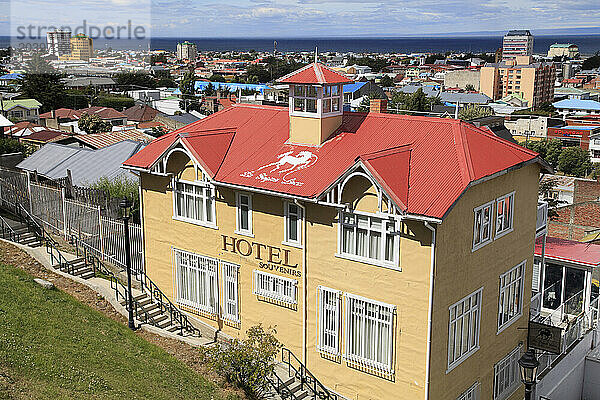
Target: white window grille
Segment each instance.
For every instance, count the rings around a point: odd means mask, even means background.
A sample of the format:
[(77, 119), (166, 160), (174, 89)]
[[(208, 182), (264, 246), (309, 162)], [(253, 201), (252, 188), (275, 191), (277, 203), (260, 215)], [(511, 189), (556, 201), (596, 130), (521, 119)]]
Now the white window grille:
[(198, 223), (204, 225), (215, 226), (214, 188), (206, 183), (203, 184), (188, 182), (180, 180), (174, 180), (174, 218), (188, 222)]
[(493, 202), (490, 202), (474, 209), (474, 227), (473, 250), (477, 250), (492, 241), (492, 222)]
[(520, 374), (518, 362), (521, 351), (521, 346), (518, 346), (494, 366), (494, 400), (502, 400), (507, 398), (516, 390), (520, 383)]
[(297, 304), (297, 280), (295, 280), (268, 273), (263, 271), (254, 270), (254, 289), (253, 293), (256, 295), (291, 304)]
[(479, 400), (479, 386), (480, 386), (478, 382), (476, 382), (468, 389), (460, 395), (457, 399), (458, 400)]
[(514, 196), (514, 192), (499, 198), (496, 202), (496, 232), (495, 236), (499, 237), (511, 231), (513, 227)]
[(252, 197), (247, 194), (238, 193), (236, 197), (237, 211), (236, 232), (247, 235), (252, 235)]
[(322, 114), (336, 113), (339, 112), (340, 108), (341, 99), (340, 90), (338, 85), (334, 85), (330, 86), (323, 86)]
[(500, 276), (499, 304), (498, 317), (498, 332), (500, 332), (521, 316), (523, 303), (524, 275), (525, 261)]
[(221, 263), (223, 276), (223, 318), (235, 322), (239, 322), (239, 306), (238, 285), (239, 265), (222, 261)]
[(395, 221), (356, 213), (341, 212), (340, 215), (340, 239), (339, 250), (340, 254), (361, 261), (380, 264), (397, 265), (399, 241), (395, 232)]
[(317, 87), (310, 85), (293, 85), (293, 98), (294, 112), (317, 113)]
[(174, 250), (177, 286), (177, 303), (209, 313), (214, 314), (218, 313), (218, 281), (217, 276), (218, 260), (213, 258), (203, 256), (177, 249)]
[(476, 351), (479, 347), (479, 332), (481, 313), (481, 296), (483, 288), (480, 289), (462, 299), (456, 303), (449, 307), (449, 327), (448, 362), (448, 370), (452, 369), (458, 365)]
[(317, 289), (318, 313), (317, 350), (337, 356), (340, 354), (340, 335), (341, 313), (341, 292), (333, 289), (327, 288), (319, 285)]
[(302, 234), (302, 212), (301, 208), (297, 205), (289, 202), (284, 202), (284, 244), (290, 244), (296, 246), (301, 246)]
[(345, 349), (344, 357), (348, 361), (381, 373), (393, 374), (393, 351), (394, 333), (393, 329), (395, 306), (346, 293), (345, 298)]

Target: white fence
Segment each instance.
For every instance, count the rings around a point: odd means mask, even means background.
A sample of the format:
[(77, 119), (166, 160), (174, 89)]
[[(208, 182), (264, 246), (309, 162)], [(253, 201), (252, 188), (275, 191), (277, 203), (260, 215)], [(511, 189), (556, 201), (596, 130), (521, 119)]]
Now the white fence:
[[(26, 174), (5, 170), (0, 172), (0, 199), (9, 204), (22, 203), (40, 223), (44, 225), (45, 229), (68, 239), (73, 235), (85, 246), (103, 260), (111, 262), (120, 267), (125, 268), (124, 222), (104, 216), (101, 207), (87, 204), (66, 198), (64, 189), (34, 183), (29, 180)], [(129, 223), (132, 268), (136, 271), (143, 271), (143, 239), (141, 225)]]

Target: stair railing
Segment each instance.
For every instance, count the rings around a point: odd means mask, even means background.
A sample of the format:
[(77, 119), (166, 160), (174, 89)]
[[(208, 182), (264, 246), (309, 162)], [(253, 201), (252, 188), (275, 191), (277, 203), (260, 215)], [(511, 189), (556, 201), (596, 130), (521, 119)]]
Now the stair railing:
[(284, 400), (290, 399), (293, 400), (299, 400), (295, 393), (290, 390), (288, 385), (274, 372), (266, 378), (271, 385), (280, 396)]
[(319, 399), (325, 399), (340, 400), (339, 396), (331, 392), (323, 385), (319, 381), (289, 349), (283, 347), (281, 355), (282, 362), (288, 367), (288, 374), (295, 377), (300, 380), (301, 385), (301, 389), (307, 388), (311, 392), (313, 396)]
[[(143, 291), (150, 295), (150, 300), (158, 303), (161, 313), (165, 313), (169, 316), (171, 325), (179, 324), (181, 336), (186, 331), (201, 336), (199, 329), (193, 326), (185, 314), (180, 311), (145, 273), (138, 272), (133, 275), (140, 282)], [(121, 297), (127, 300), (127, 289), (125, 284), (120, 281), (112, 271), (108, 269), (105, 265), (89, 247), (89, 245), (81, 240), (75, 235), (70, 235), (70, 241), (75, 247), (77, 256), (83, 256), (86, 261), (94, 269), (94, 273), (99, 272), (110, 277), (111, 283), (111, 288), (116, 290), (117, 301)], [(154, 325), (157, 326), (157, 324), (152, 316), (151, 316), (144, 310), (144, 317)], [(124, 293), (119, 293), (120, 289)]]
[(0, 216), (0, 223), (2, 235), (2, 239), (3, 238), (10, 240), (14, 242), (20, 242), (20, 234), (16, 232), (4, 218)]

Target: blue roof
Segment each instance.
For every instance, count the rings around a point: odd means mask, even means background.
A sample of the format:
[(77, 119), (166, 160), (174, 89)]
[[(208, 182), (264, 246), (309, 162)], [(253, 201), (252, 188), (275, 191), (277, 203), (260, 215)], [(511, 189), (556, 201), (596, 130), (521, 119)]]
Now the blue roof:
[(554, 108), (571, 109), (592, 110), (596, 110), (600, 111), (600, 102), (592, 100), (569, 99), (566, 99), (553, 103)]
[[(199, 81), (195, 81), (195, 89), (200, 91), (204, 91), (206, 87), (210, 84), (216, 89), (227, 90), (231, 92), (235, 92), (240, 89), (247, 90), (253, 90), (262, 93), (265, 89), (269, 89), (269, 86), (265, 84), (254, 84), (232, 83), (215, 82)], [(179, 87), (172, 93), (176, 95), (181, 93)]]
[(343, 92), (346, 93), (353, 93), (358, 90), (362, 88), (367, 82), (355, 82), (355, 83), (343, 85)]
[(14, 73), (10, 73), (2, 76), (0, 76), (0, 79), (3, 80), (14, 80), (18, 79), (22, 77), (22, 74)]
[(600, 128), (600, 125), (589, 125), (585, 126), (566, 126), (557, 128), (557, 129), (572, 130), (592, 130)]

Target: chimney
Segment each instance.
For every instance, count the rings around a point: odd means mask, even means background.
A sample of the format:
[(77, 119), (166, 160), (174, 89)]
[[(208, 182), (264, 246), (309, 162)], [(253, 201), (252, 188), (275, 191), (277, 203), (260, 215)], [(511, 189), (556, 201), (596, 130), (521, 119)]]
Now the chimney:
[(51, 118), (54, 119), (55, 119), (55, 110), (53, 110), (55, 109), (51, 110)]
[(387, 113), (387, 104), (388, 100), (386, 99), (371, 99), (370, 102), (370, 113)]

